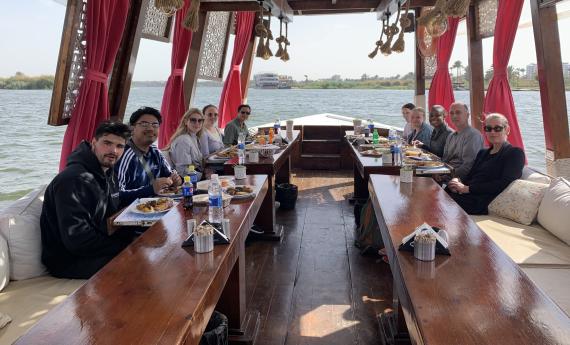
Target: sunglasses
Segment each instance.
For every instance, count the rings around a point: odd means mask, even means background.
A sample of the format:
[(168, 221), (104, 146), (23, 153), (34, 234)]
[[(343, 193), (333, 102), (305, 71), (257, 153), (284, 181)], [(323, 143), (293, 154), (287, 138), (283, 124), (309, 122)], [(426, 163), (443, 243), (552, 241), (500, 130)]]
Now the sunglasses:
[(497, 125), (498, 126), (484, 126), (484, 131), (487, 132), (501, 132), (503, 131), (505, 127)]
[(245, 115), (249, 115), (252, 113), (250, 112), (244, 111), (240, 111), (240, 113)]
[(189, 118), (189, 121), (193, 123), (203, 123), (204, 121), (204, 119), (193, 118)]

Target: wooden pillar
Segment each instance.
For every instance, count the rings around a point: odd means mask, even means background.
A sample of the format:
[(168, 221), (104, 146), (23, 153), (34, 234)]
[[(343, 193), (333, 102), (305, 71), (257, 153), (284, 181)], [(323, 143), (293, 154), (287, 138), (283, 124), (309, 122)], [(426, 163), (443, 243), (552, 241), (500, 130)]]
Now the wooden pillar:
[[(416, 33), (414, 38), (415, 48), (415, 79), (416, 77), (415, 86), (415, 91), (414, 104), (418, 107), (426, 108), (425, 85), (425, 64), (424, 57), (422, 56), (418, 47), (417, 40), (418, 37)], [(416, 8), (415, 11), (416, 24), (415, 26), (417, 31), (417, 20), (421, 13), (421, 8)]]
[(565, 91), (561, 58), (560, 40), (555, 3), (550, 2), (543, 5), (541, 0), (530, 0), (534, 35), (536, 48), (538, 76), (539, 80), (546, 147), (546, 157), (547, 173), (556, 176), (570, 176), (570, 144)]
[(468, 49), (468, 60), (470, 76), (469, 77), (471, 113), (471, 125), (480, 131), (482, 131), (482, 118), (485, 94), (484, 87), (484, 79), (483, 56), (482, 39), (478, 33), (477, 20), (477, 7), (471, 4), (467, 16), (467, 31), (469, 40)]
[[(242, 103), (247, 103), (247, 99), (249, 84), (251, 77), (251, 73), (254, 59), (256, 50), (256, 44), (257, 38), (253, 32), (247, 47), (242, 65), (241, 74), (241, 83), (242, 99)], [(253, 26), (255, 28), (255, 22)]]
[(115, 62), (109, 87), (109, 108), (112, 121), (123, 121), (129, 94), (137, 57), (143, 28), (145, 19), (144, 13), (146, 13), (150, 0), (132, 0), (131, 5), (121, 43)]
[(203, 11), (200, 11), (199, 16), (199, 30), (193, 33), (192, 40), (184, 78), (184, 92), (185, 108), (188, 109), (191, 105), (194, 98), (197, 81), (199, 73), (199, 61), (200, 55), (203, 45), (203, 38), (206, 31), (207, 21), (206, 23), (207, 12)]

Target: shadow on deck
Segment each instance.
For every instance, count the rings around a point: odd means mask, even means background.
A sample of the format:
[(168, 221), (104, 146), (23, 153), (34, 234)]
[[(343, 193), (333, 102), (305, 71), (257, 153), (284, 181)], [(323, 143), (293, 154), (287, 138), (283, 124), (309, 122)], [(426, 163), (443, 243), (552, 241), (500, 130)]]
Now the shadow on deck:
[(293, 174), (292, 183), (299, 186), (299, 196), (295, 210), (288, 211), (277, 210), (277, 222), (286, 225), (282, 242), (254, 242), (246, 248), (246, 274), (248, 307), (261, 313), (261, 325), (257, 338), (257, 345), (289, 344), (381, 344), (378, 317), (386, 308), (390, 308), (392, 297), (392, 280), (389, 266), (376, 258), (361, 256), (358, 248), (354, 247), (354, 221), (353, 208), (347, 200), (353, 188), (352, 172), (300, 171)]

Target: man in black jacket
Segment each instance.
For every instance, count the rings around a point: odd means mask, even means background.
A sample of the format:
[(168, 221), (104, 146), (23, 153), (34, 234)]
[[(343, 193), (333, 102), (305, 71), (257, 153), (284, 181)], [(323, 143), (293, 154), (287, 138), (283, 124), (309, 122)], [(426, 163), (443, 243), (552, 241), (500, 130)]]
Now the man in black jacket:
[(66, 168), (56, 176), (46, 189), (40, 222), (42, 238), (42, 261), (52, 276), (56, 277), (86, 279), (93, 275), (129, 244), (131, 238), (122, 234), (108, 235), (107, 226), (107, 219), (118, 210), (119, 200), (118, 185), (112, 168), (124, 151), (126, 142), (130, 134), (129, 127), (121, 123), (104, 122), (96, 129), (95, 136), (90, 143), (83, 141), (68, 158)]

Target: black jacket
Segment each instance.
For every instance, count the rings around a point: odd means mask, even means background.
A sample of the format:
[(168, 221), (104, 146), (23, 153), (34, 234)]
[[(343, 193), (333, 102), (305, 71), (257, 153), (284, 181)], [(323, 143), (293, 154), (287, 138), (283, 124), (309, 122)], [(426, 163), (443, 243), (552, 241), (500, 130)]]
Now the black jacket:
[(69, 156), (66, 168), (53, 179), (46, 189), (40, 222), (42, 239), (42, 261), (52, 275), (64, 278), (88, 278), (96, 272), (128, 245), (130, 239), (119, 236), (109, 236), (107, 232), (107, 218), (118, 210), (119, 199), (118, 186), (113, 173), (113, 169), (109, 169), (104, 173), (97, 158), (91, 150), (90, 143), (82, 142), (74, 152)]

